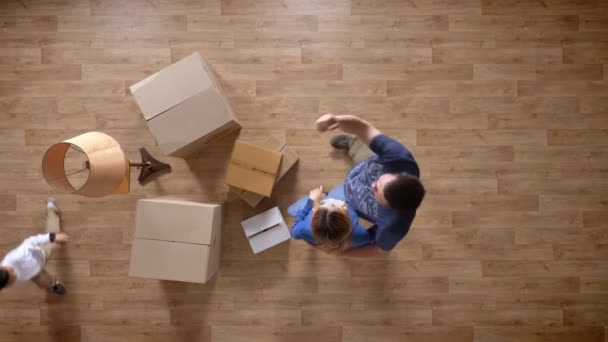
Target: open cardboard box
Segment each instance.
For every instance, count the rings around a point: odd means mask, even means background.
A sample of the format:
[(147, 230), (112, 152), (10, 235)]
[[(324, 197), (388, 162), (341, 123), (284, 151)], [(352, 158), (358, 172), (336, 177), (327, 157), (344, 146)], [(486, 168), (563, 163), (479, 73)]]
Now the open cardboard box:
[[(296, 164), (299, 158), (297, 154), (292, 150), (290, 149), (277, 139), (271, 136), (259, 146), (278, 151), (282, 154), (281, 162), (275, 180), (275, 184), (279, 182), (282, 177)], [(230, 187), (230, 191), (236, 194), (252, 207), (257, 206), (264, 198), (264, 196), (253, 192), (231, 186)]]
[(222, 214), (220, 204), (209, 204), (169, 198), (140, 199), (137, 204), (136, 225), (134, 239), (132, 245), (129, 275), (138, 277), (190, 282), (205, 283), (216, 273), (219, 267), (220, 258)]
[(223, 134), (240, 127), (226, 98), (219, 83), (208, 65), (198, 53), (193, 54), (131, 86), (130, 89), (145, 118), (146, 122), (162, 151), (170, 156), (181, 157), (187, 157), (204, 147), (207, 143)]
[(235, 144), (226, 174), (225, 181), (228, 185), (268, 197), (271, 195), (279, 168), (281, 162), (282, 154), (278, 151), (263, 147), (242, 142), (237, 140)]
[(256, 254), (267, 249), (290, 239), (290, 233), (278, 207), (275, 207), (271, 209), (241, 222), (243, 228), (253, 252)]

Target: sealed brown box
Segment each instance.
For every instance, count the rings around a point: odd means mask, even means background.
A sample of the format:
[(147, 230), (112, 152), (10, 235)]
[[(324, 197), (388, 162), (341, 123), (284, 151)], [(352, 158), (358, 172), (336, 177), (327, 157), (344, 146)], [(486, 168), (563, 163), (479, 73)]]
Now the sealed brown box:
[[(278, 151), (282, 153), (282, 158), (277, 175), (275, 180), (275, 184), (296, 164), (299, 158), (297, 154), (292, 150), (285, 146), (286, 145), (274, 137), (270, 137), (260, 146)], [(258, 205), (263, 199), (265, 197), (256, 193), (234, 187), (230, 187), (230, 191), (236, 194), (251, 206), (254, 207)]]
[(242, 142), (243, 141), (236, 141), (232, 154), (226, 175), (226, 184), (238, 188), (256, 193), (268, 197), (271, 195), (281, 160), (282, 156), (280, 152), (270, 149)]
[(222, 219), (221, 204), (209, 204), (169, 198), (155, 198), (139, 200), (137, 204), (136, 226), (132, 245), (129, 276), (148, 278), (201, 283), (207, 282), (218, 271), (220, 260), (221, 232)]
[(240, 127), (236, 120), (232, 110), (210, 68), (198, 53), (195, 53), (131, 86), (130, 89), (145, 118), (149, 128), (163, 152), (171, 156), (186, 157), (203, 148), (208, 142), (224, 133)]

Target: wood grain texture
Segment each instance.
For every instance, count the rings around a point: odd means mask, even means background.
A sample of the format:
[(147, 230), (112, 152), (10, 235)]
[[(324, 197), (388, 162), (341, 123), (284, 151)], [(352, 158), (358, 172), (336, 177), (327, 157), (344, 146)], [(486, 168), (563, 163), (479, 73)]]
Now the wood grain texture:
[[(55, 196), (62, 210), (63, 227), (74, 240), (54, 253), (47, 268), (65, 282), (69, 294), (64, 299), (47, 295), (31, 284), (1, 292), (0, 341), (116, 342), (120, 341), (289, 342), (446, 342), (608, 342), (608, 2), (599, 0), (339, 0), (335, 1), (261, 0), (0, 0), (0, 228), (2, 253), (8, 252), (27, 236), (40, 232), (44, 224), (44, 199)], [(282, 210), (320, 183), (329, 188), (342, 182), (351, 165), (346, 156), (327, 145), (330, 135), (316, 133), (313, 124), (318, 115), (329, 112), (360, 115), (407, 146), (418, 160), (427, 195), (406, 238), (387, 257), (379, 259), (345, 259), (321, 253), (301, 241), (290, 241), (253, 256), (239, 222), (277, 204)], [(220, 139), (189, 161), (163, 156), (127, 87), (195, 51), (204, 56), (217, 76), (241, 125), (240, 139), (260, 143), (271, 135), (285, 142), (301, 157), (297, 167), (278, 183), (273, 197), (254, 209), (229, 192), (223, 179), (235, 136)], [(137, 199), (167, 196), (225, 203), (220, 273), (206, 285), (127, 277)], [(103, 131), (118, 139), (130, 159), (137, 159), (139, 146), (172, 165), (173, 172), (143, 187), (133, 181), (130, 194), (93, 199), (53, 193), (41, 177), (40, 160), (49, 145), (87, 131)]]

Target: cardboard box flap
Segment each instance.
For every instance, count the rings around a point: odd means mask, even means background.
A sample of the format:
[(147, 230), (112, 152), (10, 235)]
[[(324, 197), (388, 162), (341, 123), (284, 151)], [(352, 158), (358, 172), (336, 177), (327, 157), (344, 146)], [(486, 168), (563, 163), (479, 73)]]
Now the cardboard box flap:
[(222, 227), (213, 227), (221, 221), (216, 217), (221, 214), (221, 206), (218, 204), (207, 204), (176, 199), (164, 198), (138, 200), (137, 207), (135, 238), (156, 240), (173, 241), (185, 243), (208, 245), (212, 243), (214, 229), (219, 229)]
[(134, 239), (132, 245), (129, 275), (134, 276), (147, 278), (204, 283), (214, 274), (208, 271), (209, 257), (210, 251), (208, 246), (203, 245), (144, 239)]
[(291, 149), (286, 146), (281, 149), (282, 157), (281, 163), (277, 174), (277, 178), (275, 182), (277, 182), (299, 161), (299, 156)]
[(273, 208), (253, 217), (241, 222), (247, 238), (277, 226), (285, 225), (283, 218), (278, 207)]
[(130, 89), (135, 99), (143, 113), (145, 119), (149, 120), (171, 108), (185, 101), (198, 93), (210, 88), (214, 87), (210, 79), (206, 77), (206, 73), (201, 56), (197, 52), (185, 58), (147, 78), (131, 86)]
[(272, 175), (276, 175), (282, 156), (280, 152), (238, 141), (237, 140), (232, 154), (231, 163), (256, 171), (267, 173)]
[(289, 231), (286, 226), (276, 226), (268, 230), (261, 234), (256, 235), (250, 238), (249, 240), (252, 251), (256, 254), (267, 249), (285, 241), (289, 240), (291, 237)]
[(214, 72), (211, 68), (209, 64), (202, 58), (201, 59), (204, 68), (206, 71), (209, 78), (214, 86), (220, 93), (224, 93), (223, 89), (220, 82), (219, 81), (216, 77)]
[(186, 146), (200, 138), (208, 135), (231, 122), (235, 121), (234, 117), (225, 104), (221, 94), (216, 91), (212, 88), (199, 93), (188, 99), (179, 105), (169, 109), (161, 115), (156, 116), (147, 122), (149, 128), (163, 152), (169, 154)]

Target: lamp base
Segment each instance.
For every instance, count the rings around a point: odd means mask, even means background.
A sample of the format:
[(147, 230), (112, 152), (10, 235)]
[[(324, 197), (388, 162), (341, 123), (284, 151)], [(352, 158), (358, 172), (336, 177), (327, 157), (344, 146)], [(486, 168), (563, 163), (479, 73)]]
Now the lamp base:
[(133, 167), (142, 168), (138, 177), (138, 182), (142, 185), (148, 181), (151, 175), (158, 176), (167, 173), (171, 171), (171, 166), (156, 159), (144, 148), (140, 148), (140, 152), (142, 160), (142, 163), (130, 163), (130, 166)]

